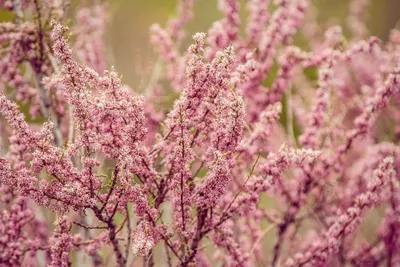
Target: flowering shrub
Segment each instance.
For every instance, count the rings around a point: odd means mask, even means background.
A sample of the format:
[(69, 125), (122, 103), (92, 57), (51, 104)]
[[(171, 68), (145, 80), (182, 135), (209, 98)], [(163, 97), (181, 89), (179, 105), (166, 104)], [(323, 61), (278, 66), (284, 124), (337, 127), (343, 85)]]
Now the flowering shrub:
[[(165, 28), (155, 25), (151, 27), (151, 40), (162, 58), (163, 71), (142, 96), (135, 94), (105, 62), (105, 47), (102, 41), (106, 24), (107, 4), (80, 7), (72, 30), (65, 27), (68, 1), (44, 0), (0, 0), (0, 6), (14, 14), (13, 22), (0, 22), (0, 117), (2, 148), (0, 163), (0, 266), (135, 266), (141, 261), (146, 266), (215, 266), (310, 266), (400, 266), (400, 65), (400, 31), (392, 30), (387, 44), (368, 34), (363, 15), (369, 1), (352, 0), (349, 18), (349, 37), (345, 37), (339, 25), (325, 29), (315, 22), (309, 0), (250, 0), (246, 1), (247, 21), (239, 20), (239, 0), (219, 0), (219, 7), (224, 17), (213, 24), (207, 33), (195, 33), (189, 49), (182, 51), (179, 45), (185, 37), (184, 27), (192, 17), (193, 0), (180, 0), (177, 17), (170, 19)], [(157, 98), (171, 92), (180, 94), (166, 114)], [(293, 37), (308, 40), (302, 48), (294, 45)], [(371, 229), (367, 239), (362, 227)], [(70, 31), (75, 33), (74, 38), (69, 38)]]

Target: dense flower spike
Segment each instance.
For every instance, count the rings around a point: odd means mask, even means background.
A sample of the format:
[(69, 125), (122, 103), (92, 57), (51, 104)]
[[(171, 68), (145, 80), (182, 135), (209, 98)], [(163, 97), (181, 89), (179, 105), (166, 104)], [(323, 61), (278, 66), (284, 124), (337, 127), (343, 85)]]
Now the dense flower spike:
[(69, 255), (71, 251), (73, 246), (74, 238), (69, 233), (71, 227), (66, 217), (60, 217), (56, 222), (56, 229), (53, 235), (50, 240), (51, 248), (50, 247), (51, 255), (51, 262), (50, 266), (61, 266), (65, 267), (71, 265), (69, 259)]
[[(222, 17), (203, 33), (195, 33), (190, 40), (185, 28), (192, 18), (195, 0), (178, 0), (176, 17), (168, 19), (165, 28), (155, 23), (150, 30), (150, 41), (159, 55), (143, 98), (127, 86), (113, 68), (108, 70), (107, 36), (110, 2), (90, 1), (68, 11), (70, 0), (0, 0), (0, 8), (13, 13), (12, 21), (0, 23), (0, 244), (0, 266), (134, 266), (139, 265), (198, 266), (397, 266), (400, 262), (400, 32), (393, 29), (386, 44), (375, 37), (368, 37), (367, 16), (368, 0), (351, 0), (346, 27), (316, 22), (314, 0), (248, 0), (242, 10), (240, 0), (218, 0), (218, 8)], [(158, 99), (169, 94), (174, 102), (162, 103)], [(70, 20), (72, 39), (66, 25)], [(73, 14), (76, 19), (72, 21), (65, 16)]]

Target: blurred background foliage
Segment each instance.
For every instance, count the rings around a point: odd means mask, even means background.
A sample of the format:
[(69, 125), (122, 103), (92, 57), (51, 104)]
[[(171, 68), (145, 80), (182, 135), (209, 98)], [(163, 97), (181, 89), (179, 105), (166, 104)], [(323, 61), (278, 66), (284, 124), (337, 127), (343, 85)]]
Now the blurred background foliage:
[[(123, 75), (124, 81), (137, 91), (143, 90), (146, 86), (156, 59), (153, 48), (149, 43), (149, 28), (154, 22), (164, 26), (168, 18), (175, 15), (177, 0), (112, 0), (110, 8), (112, 15), (110, 20), (107, 38), (107, 43), (112, 49), (109, 55), (110, 63), (116, 66), (117, 70)], [(390, 30), (398, 24), (400, 17), (400, 0), (372, 0), (368, 12), (368, 25), (371, 35), (375, 35), (386, 41)], [(213, 22), (223, 17), (217, 8), (217, 0), (197, 0), (194, 9), (194, 15), (193, 19), (186, 28), (188, 34), (180, 49), (186, 49), (191, 41), (190, 36), (197, 31), (206, 32)], [(317, 19), (323, 29), (338, 23), (345, 26), (349, 8), (350, 0), (312, 0), (317, 15)], [(246, 0), (241, 0), (241, 19), (245, 24), (246, 14)], [(76, 5), (83, 4), (82, 1), (74, 1)], [(346, 27), (343, 27), (346, 35)]]
[[(176, 7), (178, 0), (108, 0), (110, 14), (105, 41), (108, 49), (107, 58), (109, 66), (114, 66), (123, 77), (123, 81), (128, 84), (137, 92), (142, 92), (146, 86), (148, 82), (157, 58), (153, 48), (150, 44), (149, 28), (154, 22), (164, 26), (167, 20), (176, 14)], [(390, 29), (400, 25), (400, 0), (371, 0), (368, 12), (368, 26), (371, 35), (377, 36), (383, 40), (387, 40)], [(223, 17), (217, 7), (217, 0), (197, 0), (194, 7), (194, 19), (186, 26), (187, 35), (180, 49), (186, 49), (191, 42), (190, 36), (198, 31), (207, 32), (213, 22)], [(338, 24), (343, 26), (345, 35), (348, 32), (346, 26), (350, 0), (312, 0), (319, 24), (324, 30), (331, 25)], [(82, 6), (90, 5), (94, 2), (100, 2), (100, 0), (72, 0), (69, 18), (74, 18), (76, 9)], [(241, 0), (241, 18), (244, 26), (246, 18), (246, 0)], [(0, 11), (0, 21), (12, 20), (13, 16), (11, 12)], [(301, 46), (303, 42), (298, 37), (297, 44)]]

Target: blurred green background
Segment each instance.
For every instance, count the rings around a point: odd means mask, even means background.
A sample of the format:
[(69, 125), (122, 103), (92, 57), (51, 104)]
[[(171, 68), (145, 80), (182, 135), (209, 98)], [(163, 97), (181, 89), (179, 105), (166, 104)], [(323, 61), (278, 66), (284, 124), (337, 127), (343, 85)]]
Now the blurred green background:
[[(107, 36), (107, 44), (111, 46), (111, 53), (109, 55), (110, 64), (114, 65), (123, 76), (125, 82), (132, 86), (135, 90), (140, 91), (144, 88), (148, 80), (156, 58), (153, 47), (149, 43), (149, 28), (151, 24), (158, 23), (165, 27), (166, 20), (176, 13), (176, 5), (179, 0), (112, 0), (110, 8), (112, 15)], [(368, 27), (371, 33), (386, 41), (390, 29), (396, 26), (400, 18), (400, 0), (370, 0), (370, 4), (367, 15), (368, 19)], [(197, 0), (194, 7), (194, 18), (187, 27), (187, 37), (181, 48), (186, 49), (190, 42), (190, 36), (197, 31), (201, 31), (206, 32), (214, 21), (223, 17), (217, 8), (217, 0)], [(317, 11), (317, 19), (323, 27), (339, 23), (345, 26), (349, 8), (350, 0), (313, 0), (312, 2)], [(246, 14), (245, 7), (247, 1), (241, 0), (241, 14), (242, 20), (244, 23)], [(79, 4), (80, 0), (75, 2)]]
[[(75, 11), (81, 6), (90, 5), (94, 2), (108, 2), (110, 14), (106, 37), (107, 51), (107, 59), (109, 66), (114, 66), (123, 76), (124, 82), (128, 84), (136, 91), (142, 91), (146, 86), (157, 57), (149, 41), (149, 27), (154, 23), (158, 23), (164, 27), (167, 20), (176, 14), (176, 7), (179, 0), (72, 0), (69, 18), (73, 19)], [(400, 25), (400, 0), (370, 0), (370, 5), (367, 11), (367, 23), (371, 35), (375, 35), (382, 39), (387, 40), (390, 29)], [(200, 31), (206, 32), (213, 22), (223, 17), (217, 8), (217, 0), (196, 0), (194, 8), (194, 18), (187, 26), (187, 37), (180, 48), (186, 49), (190, 43), (190, 36), (194, 33)], [(317, 12), (317, 19), (322, 28), (335, 24), (346, 26), (346, 19), (348, 15), (350, 0), (311, 0), (312, 4)], [(0, 21), (10, 20), (12, 16), (10, 12), (0, 11)], [(241, 6), (241, 18), (244, 23), (246, 19), (245, 0), (240, 0)]]

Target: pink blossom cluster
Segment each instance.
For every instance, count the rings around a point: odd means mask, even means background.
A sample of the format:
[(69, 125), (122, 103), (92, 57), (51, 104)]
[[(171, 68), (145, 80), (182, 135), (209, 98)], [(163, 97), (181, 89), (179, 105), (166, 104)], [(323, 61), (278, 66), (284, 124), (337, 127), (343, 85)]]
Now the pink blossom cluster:
[[(68, 0), (0, 0), (0, 7), (13, 15), (12, 21), (0, 23), (0, 266), (339, 266), (400, 266), (400, 31), (393, 28), (387, 42), (368, 36), (365, 14), (370, 1), (351, 0), (346, 25), (327, 26), (316, 21), (313, 2), (308, 0), (248, 0), (243, 8), (240, 0), (218, 0), (218, 7), (223, 17), (212, 24), (208, 32), (195, 33), (191, 39), (185, 28), (193, 17), (194, 0), (179, 0), (177, 15), (169, 20), (165, 27), (156, 24), (151, 27), (149, 40), (159, 54), (162, 70), (142, 96), (124, 83), (113, 67), (107, 64), (105, 37), (109, 15), (107, 3), (96, 1), (79, 6), (71, 30), (65, 26), (69, 15), (73, 13)], [(159, 94), (177, 95), (173, 103), (158, 105)], [(297, 44), (298, 37), (306, 40), (306, 45)], [(182, 46), (188, 39), (192, 43), (187, 49)], [(246, 9), (246, 19), (242, 19), (241, 8)]]

